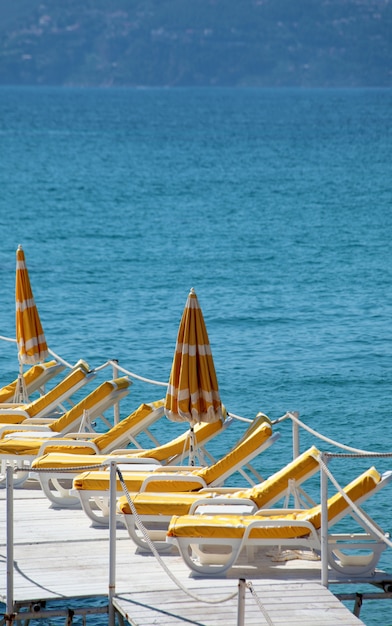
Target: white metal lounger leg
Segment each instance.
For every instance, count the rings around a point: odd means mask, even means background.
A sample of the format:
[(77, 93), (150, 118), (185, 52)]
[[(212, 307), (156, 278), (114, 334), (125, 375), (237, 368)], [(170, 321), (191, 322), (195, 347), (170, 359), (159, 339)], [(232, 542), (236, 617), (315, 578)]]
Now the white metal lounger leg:
[[(252, 531), (257, 528), (287, 526), (292, 525), (292, 521), (286, 522), (282, 520), (259, 520), (255, 519), (244, 530), (242, 538), (224, 537), (220, 538), (214, 537), (203, 538), (181, 536), (173, 537), (169, 535), (166, 541), (175, 543), (188, 567), (195, 572), (210, 575), (221, 575), (236, 563), (243, 548), (256, 548), (264, 545), (277, 545), (280, 539), (275, 537), (259, 539), (250, 537)], [(306, 537), (283, 539), (281, 544), (297, 547), (303, 547), (316, 549), (320, 548), (319, 538), (313, 526), (309, 522), (295, 520), (295, 525), (306, 529), (307, 533)], [(197, 560), (193, 558), (196, 554)]]
[(370, 534), (341, 535), (330, 535), (328, 545), (328, 562), (331, 568), (341, 574), (353, 576), (357, 576), (372, 575), (379, 561), (381, 555), (387, 546), (382, 540), (376, 541)]
[[(166, 537), (168, 525), (172, 516), (159, 516), (161, 517), (160, 521), (151, 521), (148, 516), (141, 516), (140, 518), (143, 525), (145, 525), (146, 533), (153, 543), (158, 552), (168, 552), (173, 550), (174, 546), (166, 542)], [(138, 527), (134, 515), (126, 515), (121, 517), (125, 523), (127, 529), (130, 537), (140, 549), (146, 552), (151, 552), (150, 548), (143, 534)]]
[[(242, 548), (243, 543), (242, 539), (233, 540), (219, 539), (201, 539), (194, 544), (190, 538), (177, 537), (175, 543), (184, 561), (192, 571), (205, 575), (215, 576), (220, 575), (228, 570), (234, 565), (238, 558)], [(169, 536), (166, 540), (171, 543)]]
[[(93, 526), (109, 526), (109, 500), (107, 491), (99, 492), (95, 492), (93, 497), (90, 492), (86, 492), (82, 490), (77, 490), (81, 505), (88, 518), (93, 522)], [(76, 493), (74, 489), (72, 493)]]
[(80, 508), (81, 506), (79, 498), (70, 494), (70, 490), (72, 486), (73, 475), (71, 475), (64, 473), (60, 476), (46, 472), (36, 472), (34, 477), (38, 478), (42, 489), (45, 495), (54, 506), (60, 508)]

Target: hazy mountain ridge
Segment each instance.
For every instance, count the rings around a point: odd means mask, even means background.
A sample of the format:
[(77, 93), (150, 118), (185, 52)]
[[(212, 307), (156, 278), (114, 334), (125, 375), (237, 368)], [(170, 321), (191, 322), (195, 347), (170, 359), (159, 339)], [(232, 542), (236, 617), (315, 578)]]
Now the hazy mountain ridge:
[(392, 0), (291, 0), (127, 0), (67, 0), (66, 7), (55, 0), (20, 0), (15, 4), (0, 0), (0, 84), (147, 85), (151, 86), (214, 85), (392, 86)]

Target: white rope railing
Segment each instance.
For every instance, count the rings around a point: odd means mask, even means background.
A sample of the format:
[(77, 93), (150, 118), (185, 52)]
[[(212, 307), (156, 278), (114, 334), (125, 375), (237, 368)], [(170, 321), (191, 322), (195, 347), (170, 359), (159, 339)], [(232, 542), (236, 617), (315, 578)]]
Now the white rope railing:
[(266, 621), (268, 625), (269, 626), (274, 626), (274, 624), (266, 610), (257, 594), (256, 590), (254, 589), (253, 584), (252, 582), (248, 581), (246, 584), (246, 586), (249, 590), (252, 596), (255, 600)]
[[(137, 527), (142, 534), (153, 555), (164, 570), (177, 587), (194, 600), (199, 601), (206, 604), (215, 605), (224, 603), (236, 597), (239, 593), (238, 589), (224, 597), (218, 598), (206, 598), (194, 593), (182, 584), (164, 562), (154, 544), (151, 540), (143, 524), (130, 495), (120, 469), (116, 466), (116, 472), (128, 503), (134, 516)], [(246, 586), (250, 591), (269, 626), (274, 626), (272, 621), (257, 595), (252, 582), (247, 582)], [(58, 468), (35, 468), (34, 473), (47, 472), (65, 473), (76, 471), (73, 466)], [(95, 470), (107, 467), (108, 462), (81, 466), (77, 466), (79, 472)], [(18, 472), (18, 467), (13, 470)]]
[(194, 593), (183, 585), (171, 571), (164, 562), (154, 544), (151, 540), (146, 529), (145, 528), (133, 502), (123, 477), (120, 469), (116, 466), (116, 471), (122, 488), (135, 519), (136, 524), (143, 536), (153, 555), (154, 555), (158, 562), (169, 577), (176, 585), (180, 589), (195, 600), (210, 604), (219, 604), (227, 601), (237, 596), (238, 590), (223, 598), (209, 599), (203, 598)]
[(151, 379), (144, 377), (141, 376), (124, 368), (118, 364), (119, 363), (113, 360), (111, 360), (107, 362), (109, 364), (131, 377), (146, 383), (167, 387), (168, 383)]
[[(282, 418), (279, 418), (279, 421), (289, 418), (307, 431), (314, 436), (322, 440), (339, 448), (360, 454), (372, 455), (374, 452), (358, 449), (338, 442), (334, 440), (319, 433), (307, 425), (303, 422), (295, 415), (291, 412), (287, 412)], [(278, 420), (275, 421), (278, 422)]]
[(16, 339), (7, 337), (0, 335), (0, 340), (3, 340), (9, 342), (16, 343)]
[[(93, 368), (93, 372), (99, 372), (110, 366), (133, 379), (149, 384), (168, 388), (168, 382), (159, 381), (146, 377), (137, 374), (120, 365), (115, 359), (109, 359), (99, 366)], [(71, 369), (75, 367), (69, 363), (50, 349), (48, 349), (49, 353), (58, 361), (67, 367)], [(234, 419), (248, 423), (252, 423), (253, 419), (244, 417), (227, 411), (227, 416), (231, 417)], [(0, 335), (0, 340), (16, 343), (16, 339), (11, 338)]]
[(227, 414), (227, 416), (234, 418), (234, 419), (248, 423), (252, 422), (253, 420), (250, 418), (246, 418), (233, 413), (228, 411)]
[[(72, 369), (74, 366), (61, 357), (59, 355), (49, 348), (48, 347), (48, 351), (56, 360), (64, 365), (69, 368)], [(0, 335), (0, 340), (1, 340), (13, 343), (17, 343), (17, 341), (15, 338), (11, 338)]]

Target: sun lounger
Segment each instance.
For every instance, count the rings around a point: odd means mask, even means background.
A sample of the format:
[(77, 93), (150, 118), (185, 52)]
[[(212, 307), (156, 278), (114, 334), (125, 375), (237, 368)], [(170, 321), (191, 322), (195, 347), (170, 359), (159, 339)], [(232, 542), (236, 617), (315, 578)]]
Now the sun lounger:
[[(222, 514), (218, 515), (196, 515), (174, 516), (170, 523), (167, 536), (168, 543), (176, 546), (190, 569), (197, 573), (212, 575), (221, 574), (236, 564), (243, 548), (247, 554), (248, 562), (252, 566), (251, 554), (256, 554), (257, 562), (257, 549), (264, 546), (278, 546), (286, 548), (321, 551), (319, 531), (321, 526), (321, 504), (309, 509), (282, 510), (276, 509), (260, 510), (257, 514), (249, 515)], [(353, 575), (367, 575), (373, 572), (382, 552), (386, 548), (385, 543), (368, 531), (364, 534), (329, 535), (329, 565), (338, 572)], [(389, 472), (381, 476), (373, 466), (343, 489), (352, 502), (359, 505), (391, 481), (392, 473)], [(330, 528), (345, 516), (352, 514), (351, 507), (341, 493), (337, 493), (328, 500), (328, 524)], [(357, 550), (367, 551), (365, 555), (356, 553)]]
[[(178, 493), (140, 493), (132, 494), (131, 498), (139, 519), (142, 523), (150, 539), (154, 544), (156, 548), (164, 551), (173, 548), (166, 541), (166, 534), (172, 516), (198, 513), (202, 510), (209, 513), (233, 507), (237, 514), (251, 514), (262, 508), (271, 507), (284, 498), (292, 491), (294, 482), (296, 488), (319, 471), (318, 450), (313, 446), (277, 472), (258, 485), (246, 489), (230, 488), (220, 488), (202, 489), (198, 492)], [(118, 501), (117, 508), (122, 515), (130, 536), (140, 548), (149, 550), (149, 546), (139, 527), (126, 496), (122, 496)]]
[[(164, 415), (164, 399), (154, 402), (141, 404), (137, 409), (105, 433), (93, 437), (87, 441), (84, 437), (79, 441), (74, 435), (74, 440), (70, 442), (70, 438), (50, 440), (42, 444), (41, 455), (34, 459), (31, 467), (32, 471), (30, 475), (39, 480), (42, 489), (50, 501), (57, 506), (66, 507), (80, 504), (78, 498), (70, 494), (73, 478), (80, 472), (80, 468), (90, 465), (97, 465), (108, 458), (116, 451), (126, 454), (135, 453), (139, 450), (119, 450), (130, 444), (138, 445), (137, 436), (147, 431), (149, 427)], [(73, 471), (63, 471), (66, 468)]]
[[(59, 383), (45, 394), (28, 404), (19, 406), (16, 408), (0, 408), (0, 439), (5, 431), (10, 424), (19, 424), (23, 424), (20, 430), (26, 430), (30, 428), (32, 424), (39, 424), (38, 430), (43, 430), (48, 429), (47, 423), (59, 416), (59, 407), (74, 394), (85, 385), (95, 378), (96, 373), (90, 370), (87, 364), (79, 362), (78, 366)], [(65, 408), (63, 407), (60, 414), (65, 412)], [(57, 415), (53, 414), (57, 408)]]
[[(120, 467), (129, 492), (147, 491), (158, 492), (173, 492), (198, 491), (203, 488), (221, 486), (228, 477), (232, 475), (270, 446), (278, 439), (279, 433), (272, 434), (272, 428), (269, 422), (261, 421), (256, 428), (250, 428), (250, 434), (224, 456), (215, 463), (205, 467), (161, 466), (153, 465), (147, 468), (144, 464), (135, 465), (133, 460), (131, 471), (128, 465), (123, 465), (121, 460)], [(110, 478), (109, 471), (85, 471), (74, 479), (74, 492), (80, 498), (81, 504), (87, 516), (97, 525), (108, 525), (108, 501)], [(123, 495), (123, 491), (119, 480), (117, 480), (117, 495)]]
[(5, 434), (5, 439), (0, 440), (0, 462), (1, 466), (0, 477), (0, 483), (4, 481), (6, 464), (13, 464), (18, 470), (18, 484), (22, 483), (27, 477), (26, 473), (35, 457), (42, 455), (42, 450), (47, 440), (59, 439), (72, 432), (77, 432), (87, 414), (90, 422), (99, 417), (110, 407), (117, 403), (129, 393), (130, 382), (127, 378), (121, 377), (110, 381), (106, 381), (62, 416), (48, 425), (49, 431), (27, 431)]
[[(43, 449), (45, 454), (35, 459), (32, 464), (32, 471), (39, 470), (33, 475), (38, 479), (45, 494), (51, 502), (57, 506), (71, 506), (80, 505), (79, 497), (70, 493), (73, 480), (80, 472), (82, 467), (106, 463), (115, 456), (119, 459), (139, 462), (145, 459), (147, 463), (166, 464), (172, 464), (187, 457), (189, 453), (189, 430), (167, 443), (150, 449), (118, 449), (130, 442), (138, 446), (136, 438), (139, 433), (143, 432), (153, 423), (164, 415), (164, 400), (149, 404), (143, 404), (134, 412), (104, 436), (100, 436), (87, 442), (81, 441), (71, 445), (68, 439), (47, 443)], [(198, 448), (202, 449), (211, 439), (221, 432), (233, 421), (228, 417), (224, 422), (220, 421), (212, 423), (199, 424), (195, 428), (195, 438)]]
[[(30, 395), (39, 390), (43, 390), (48, 382), (54, 377), (64, 370), (65, 366), (55, 360), (50, 361), (34, 365), (23, 373), (23, 377), (28, 395)], [(0, 389), (0, 403), (8, 403), (13, 404), (18, 379), (15, 379), (14, 381)]]

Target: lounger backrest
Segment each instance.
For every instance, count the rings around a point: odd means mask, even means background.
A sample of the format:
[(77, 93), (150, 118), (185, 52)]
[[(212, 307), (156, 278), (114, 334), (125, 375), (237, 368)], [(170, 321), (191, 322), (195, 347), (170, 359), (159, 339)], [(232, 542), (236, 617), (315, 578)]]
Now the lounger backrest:
[(122, 420), (105, 433), (94, 438), (93, 441), (103, 455), (108, 450), (113, 448), (115, 442), (116, 447), (120, 448), (129, 443), (129, 434), (136, 436), (143, 428), (143, 423), (145, 429), (151, 422), (150, 417), (154, 415), (154, 419), (158, 419), (164, 415), (163, 401), (161, 406), (154, 406), (154, 404), (143, 403), (132, 413), (127, 417)]
[[(164, 461), (181, 455), (189, 450), (190, 439), (188, 430), (176, 438), (162, 445), (156, 447), (136, 454), (135, 456), (142, 458), (153, 458), (159, 461)], [(205, 443), (222, 430), (223, 424), (221, 420), (215, 422), (199, 424), (194, 427), (194, 431), (196, 443), (196, 447)]]
[(50, 429), (55, 432), (66, 434), (77, 428), (81, 421), (84, 411), (88, 411), (91, 418), (98, 415), (104, 411), (117, 400), (118, 392), (123, 391), (122, 395), (126, 395), (130, 383), (128, 379), (123, 377), (109, 381), (106, 381), (86, 397), (68, 411), (61, 417), (50, 424)]
[[(371, 467), (347, 485), (343, 490), (352, 502), (359, 504), (370, 496), (380, 482), (382, 477), (378, 472), (375, 467)], [(346, 514), (350, 506), (342, 494), (339, 492), (328, 499), (328, 517), (329, 525), (334, 524)], [(321, 503), (303, 513), (298, 514), (296, 519), (310, 522), (317, 530), (321, 528)]]
[(47, 413), (53, 410), (67, 398), (87, 383), (95, 374), (91, 373), (83, 367), (79, 367), (70, 373), (59, 383), (46, 393), (24, 407), (24, 409), (31, 418)]
[(319, 464), (317, 458), (320, 452), (314, 445), (294, 460), (262, 482), (253, 487), (230, 494), (226, 497), (239, 498), (244, 498), (251, 499), (260, 508), (274, 504), (286, 494), (289, 484), (289, 480), (294, 480), (301, 482), (306, 478), (315, 473), (319, 470)]
[(261, 447), (268, 439), (272, 434), (272, 426), (268, 423), (261, 423), (258, 427), (252, 430), (251, 434), (247, 437), (238, 445), (223, 457), (215, 463), (202, 469), (195, 470), (193, 473), (202, 478), (208, 486), (214, 483), (223, 482), (229, 476), (235, 473), (245, 462), (257, 455)]
[[(44, 385), (56, 375), (66, 368), (65, 366), (54, 360), (47, 362), (38, 364), (33, 366), (22, 374), (26, 385), (27, 393), (30, 394), (34, 392)], [(0, 389), (0, 403), (12, 402), (14, 398), (18, 379), (15, 379), (14, 381)]]
[[(275, 539), (277, 543), (282, 539), (306, 536), (310, 534), (310, 528), (296, 525), (296, 521), (305, 521), (311, 523), (317, 531), (321, 526), (321, 504), (311, 508), (300, 512), (294, 511), (283, 515), (277, 512), (276, 515), (263, 515), (262, 508), (256, 515), (232, 515), (228, 514), (214, 515), (195, 515), (173, 516), (168, 529), (168, 536), (201, 537), (213, 537), (220, 538), (224, 537), (241, 538), (247, 526), (253, 526), (249, 536), (253, 539)], [(357, 478), (343, 489), (352, 502), (359, 504), (375, 492), (382, 483), (380, 475), (373, 466)], [(330, 526), (346, 515), (349, 510), (350, 506), (341, 494), (337, 493), (328, 500), (328, 518)], [(267, 523), (260, 526), (254, 525), (258, 518)], [(274, 525), (268, 525), (268, 520), (274, 520)], [(282, 520), (281, 526), (278, 521)]]
[(272, 422), (271, 422), (270, 418), (260, 411), (256, 416), (250, 423), (248, 427), (241, 437), (237, 442), (236, 445), (238, 445), (248, 438), (256, 429), (263, 424), (268, 424), (272, 426)]

